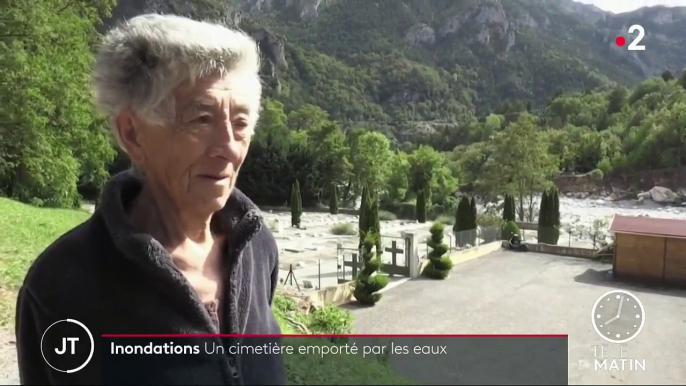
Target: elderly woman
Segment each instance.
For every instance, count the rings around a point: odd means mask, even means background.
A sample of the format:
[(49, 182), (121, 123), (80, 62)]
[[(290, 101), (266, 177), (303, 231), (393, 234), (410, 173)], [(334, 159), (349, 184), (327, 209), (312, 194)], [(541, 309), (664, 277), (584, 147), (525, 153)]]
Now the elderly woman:
[[(174, 361), (145, 362), (145, 357), (127, 363), (157, 363), (159, 367), (143, 369), (109, 368), (104, 357), (102, 334), (281, 334), (270, 307), (278, 280), (278, 249), (256, 206), (234, 187), (258, 119), (261, 94), (258, 52), (255, 41), (241, 33), (216, 25), (173, 16), (145, 15), (134, 18), (108, 33), (97, 56), (94, 73), (95, 103), (110, 119), (112, 133), (132, 161), (133, 170), (114, 176), (103, 189), (100, 204), (91, 218), (59, 238), (38, 257), (28, 273), (18, 296), (16, 323), (18, 357), (22, 384), (98, 384), (126, 380), (143, 384), (285, 384), (283, 360), (279, 355), (243, 356), (229, 353)], [(226, 341), (212, 335), (208, 344), (236, 345), (238, 340)], [(187, 337), (157, 343), (192, 344)], [(89, 329), (95, 346), (89, 356), (89, 338), (81, 326)], [(79, 342), (69, 338), (81, 336)]]

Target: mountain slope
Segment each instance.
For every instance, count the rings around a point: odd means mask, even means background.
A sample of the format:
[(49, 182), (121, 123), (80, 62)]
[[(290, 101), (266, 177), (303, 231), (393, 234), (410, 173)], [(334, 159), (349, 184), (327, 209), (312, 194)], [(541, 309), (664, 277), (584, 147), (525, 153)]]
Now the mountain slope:
[[(459, 122), (490, 112), (507, 101), (526, 100), (534, 109), (546, 103), (559, 90), (577, 90), (614, 87), (617, 83), (630, 86), (647, 77), (668, 70), (677, 75), (686, 64), (685, 37), (678, 28), (686, 22), (686, 8), (653, 7), (617, 15), (569, 0), (430, 0), (200, 0), (185, 2), (178, 0), (121, 1), (115, 19), (149, 11), (182, 13), (201, 18), (219, 18), (239, 25), (259, 41), (266, 58), (265, 75), (270, 85), (268, 96), (281, 100), (290, 109), (307, 102), (323, 107), (336, 119), (343, 122), (367, 122), (394, 127), (406, 122), (430, 121)], [(616, 46), (613, 40), (621, 34), (631, 41), (627, 28), (636, 23), (644, 25), (646, 35), (642, 42), (647, 50), (631, 52)]]

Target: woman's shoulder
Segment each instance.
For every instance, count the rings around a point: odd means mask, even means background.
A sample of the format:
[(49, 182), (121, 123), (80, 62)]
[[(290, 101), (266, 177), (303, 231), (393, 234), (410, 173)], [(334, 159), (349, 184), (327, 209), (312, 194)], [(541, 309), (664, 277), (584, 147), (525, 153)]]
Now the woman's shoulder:
[(75, 284), (88, 282), (87, 278), (97, 270), (98, 258), (107, 247), (107, 240), (96, 217), (91, 218), (60, 236), (42, 252), (38, 256), (31, 265), (24, 280), (23, 286), (31, 289), (32, 294), (47, 293), (57, 291), (65, 287), (71, 287)]

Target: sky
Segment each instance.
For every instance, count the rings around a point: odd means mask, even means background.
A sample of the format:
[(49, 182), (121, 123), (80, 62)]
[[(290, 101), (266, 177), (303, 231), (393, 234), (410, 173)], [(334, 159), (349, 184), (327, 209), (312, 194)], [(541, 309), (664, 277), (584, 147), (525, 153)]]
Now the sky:
[(642, 7), (659, 5), (670, 6), (686, 6), (686, 0), (574, 0), (583, 3), (592, 4), (606, 11), (609, 11), (615, 13), (619, 13), (632, 11)]

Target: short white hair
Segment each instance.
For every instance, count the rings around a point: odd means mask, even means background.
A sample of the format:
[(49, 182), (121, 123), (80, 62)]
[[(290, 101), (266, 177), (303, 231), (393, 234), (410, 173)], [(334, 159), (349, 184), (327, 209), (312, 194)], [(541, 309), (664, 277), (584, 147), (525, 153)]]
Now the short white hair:
[[(242, 32), (230, 29), (220, 25), (172, 15), (147, 14), (135, 17), (110, 31), (105, 37), (97, 54), (93, 74), (95, 103), (98, 109), (109, 118), (113, 133), (119, 144), (122, 144), (113, 121), (125, 107), (155, 123), (164, 124), (174, 115), (174, 90), (182, 83), (213, 74), (239, 73), (247, 77), (254, 77), (254, 86), (247, 90), (250, 102), (257, 116), (262, 90), (259, 77), (260, 59), (257, 44), (252, 38)], [(251, 121), (253, 128), (257, 120), (256, 115)]]

